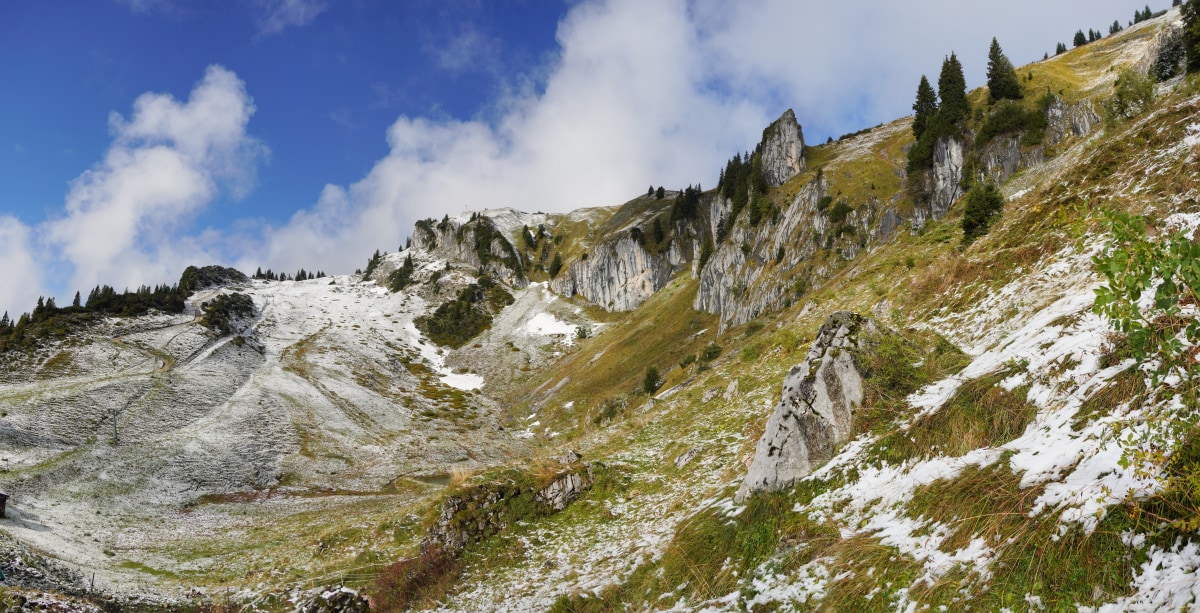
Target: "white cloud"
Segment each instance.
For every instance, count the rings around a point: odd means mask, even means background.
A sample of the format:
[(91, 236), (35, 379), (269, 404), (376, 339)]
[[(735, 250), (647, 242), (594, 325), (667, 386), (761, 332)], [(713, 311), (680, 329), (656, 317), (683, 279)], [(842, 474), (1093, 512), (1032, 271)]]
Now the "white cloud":
[[(919, 0), (908, 3), (803, 3), (790, 0), (666, 0), (658, 2), (599, 0), (575, 4), (558, 27), (558, 60), (534, 81), (513, 80), (518, 85), (477, 120), (459, 121), (400, 116), (386, 132), (390, 151), (363, 179), (347, 188), (328, 186), (315, 206), (297, 213), (285, 226), (266, 229), (263, 251), (247, 255), (245, 266), (260, 261), (280, 269), (319, 262), (329, 270), (353, 270), (375, 248), (395, 248), (416, 219), (487, 207), (512, 206), (528, 210), (566, 211), (575, 207), (618, 204), (651, 184), (678, 187), (697, 181), (712, 183), (722, 163), (736, 151), (752, 148), (762, 128), (789, 107), (794, 108), (811, 142), (907, 115), (921, 73), (936, 79), (944, 55), (957, 50), (972, 86), (982, 82), (988, 44), (995, 34), (1016, 64), (1031, 62), (1086, 22), (1082, 15), (1121, 15), (1127, 7), (1115, 0), (1047, 4), (1030, 0), (1015, 0), (1002, 12), (950, 0)], [(469, 67), (486, 44), (466, 34), (439, 55), (444, 67)]]
[(72, 287), (85, 289), (98, 284), (109, 284), (119, 288), (170, 279), (189, 263), (214, 261), (211, 235), (188, 237), (179, 235), (197, 213), (223, 192), (237, 199), (252, 187), (256, 162), (266, 154), (265, 147), (246, 134), (246, 126), (255, 108), (242, 83), (232, 71), (212, 65), (184, 103), (166, 94), (147, 93), (136, 99), (130, 120), (114, 113), (109, 120), (114, 139), (103, 160), (73, 181), (65, 201), (63, 216), (44, 223), (42, 231), (47, 247), (73, 267)]
[(695, 53), (697, 42), (682, 0), (649, 3), (631, 0), (576, 5), (557, 30), (562, 52), (540, 92), (528, 91), (503, 101), (494, 120), (442, 121), (402, 116), (386, 132), (390, 151), (362, 180), (346, 188), (328, 187), (315, 207), (297, 213), (285, 226), (268, 229), (263, 254), (248, 254), (243, 267), (261, 264), (284, 269), (316, 262), (328, 270), (354, 270), (376, 246), (392, 250), (403, 241), (417, 218), (480, 208), (508, 205), (528, 210), (558, 210), (622, 202), (652, 183), (678, 187), (710, 177), (732, 152), (743, 147), (782, 109), (768, 111), (743, 102), (706, 96), (704, 59)]
[(255, 0), (262, 15), (258, 20), (259, 33), (263, 35), (269, 35), (278, 33), (290, 27), (300, 27), (309, 23), (328, 8), (324, 0)]
[(0, 215), (0, 260), (4, 265), (4, 280), (0, 285), (0, 313), (7, 311), (13, 319), (19, 318), (20, 313), (32, 310), (37, 297), (44, 293), (42, 270), (35, 258), (32, 248), (30, 229), (17, 219), (7, 215)]
[(471, 72), (497, 72), (501, 71), (500, 54), (503, 45), (500, 39), (490, 35), (471, 24), (463, 24), (457, 34), (437, 43), (432, 42), (426, 45), (426, 51), (432, 55), (440, 68), (454, 73)]

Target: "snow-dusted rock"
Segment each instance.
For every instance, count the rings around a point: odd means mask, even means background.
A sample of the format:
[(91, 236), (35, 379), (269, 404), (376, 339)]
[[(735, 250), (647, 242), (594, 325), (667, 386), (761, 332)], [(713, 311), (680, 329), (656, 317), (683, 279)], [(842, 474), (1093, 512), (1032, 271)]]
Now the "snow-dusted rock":
[(862, 402), (864, 378), (855, 362), (854, 352), (866, 348), (875, 331), (874, 321), (853, 313), (842, 311), (831, 315), (822, 326), (805, 360), (790, 370), (784, 381), (782, 396), (757, 446), (751, 467), (736, 495), (739, 501), (756, 492), (781, 490), (787, 488), (833, 457), (835, 449), (850, 438), (853, 413)]
[(572, 471), (561, 474), (548, 485), (535, 494), (535, 499), (556, 511), (561, 511), (565, 508), (591, 486), (593, 479), (590, 465), (584, 464), (582, 471)]
[(370, 609), (368, 601), (356, 591), (346, 587), (330, 587), (321, 589), (311, 593), (296, 606), (295, 613), (369, 613)]
[(780, 185), (805, 170), (805, 161), (803, 157), (804, 145), (802, 130), (793, 111), (789, 108), (782, 116), (764, 130), (762, 141), (762, 162), (763, 170), (769, 184), (773, 186)]

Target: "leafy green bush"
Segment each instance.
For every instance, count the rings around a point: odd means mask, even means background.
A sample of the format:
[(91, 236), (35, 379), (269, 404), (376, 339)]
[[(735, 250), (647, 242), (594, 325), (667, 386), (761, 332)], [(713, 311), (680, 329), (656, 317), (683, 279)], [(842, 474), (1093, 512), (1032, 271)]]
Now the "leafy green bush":
[(1142, 75), (1132, 68), (1125, 67), (1120, 71), (1114, 85), (1114, 96), (1103, 103), (1110, 120), (1129, 119), (1139, 114), (1153, 103), (1155, 96), (1155, 84), (1153, 78), (1149, 75)]

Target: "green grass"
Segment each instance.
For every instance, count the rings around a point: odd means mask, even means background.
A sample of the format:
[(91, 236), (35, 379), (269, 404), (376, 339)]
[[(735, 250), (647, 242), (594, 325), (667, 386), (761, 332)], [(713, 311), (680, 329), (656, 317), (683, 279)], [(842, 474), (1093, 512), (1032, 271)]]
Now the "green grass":
[(1013, 373), (1013, 369), (1004, 369), (999, 372), (965, 382), (947, 403), (937, 410), (916, 420), (909, 428), (895, 431), (881, 438), (875, 446), (872, 455), (882, 461), (896, 465), (907, 460), (930, 457), (936, 454), (956, 457), (978, 448), (997, 447), (1020, 436), (1036, 414), (1037, 408), (1025, 399), (1027, 386), (1019, 387), (1009, 393), (996, 385)]

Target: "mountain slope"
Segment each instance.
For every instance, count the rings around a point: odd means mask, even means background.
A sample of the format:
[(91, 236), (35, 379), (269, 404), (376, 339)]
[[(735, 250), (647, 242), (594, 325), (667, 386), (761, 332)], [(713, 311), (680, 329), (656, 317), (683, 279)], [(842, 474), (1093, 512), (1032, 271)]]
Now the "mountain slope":
[[(14, 374), (0, 386), (0, 438), (13, 519), (0, 528), (90, 572), (104, 590), (187, 600), (186, 590), (241, 590), (235, 600), (265, 609), (290, 609), (298, 590), (347, 582), (384, 601), (451, 610), (978, 610), (1027, 609), (1177, 610), (1198, 602), (1200, 561), (1194, 532), (1161, 520), (1177, 502), (1165, 476), (1121, 461), (1166, 407), (1123, 338), (1091, 310), (1100, 280), (1091, 262), (1104, 243), (1099, 206), (1149, 215), (1158, 229), (1197, 230), (1200, 87), (1193, 77), (1159, 86), (1159, 100), (1130, 120), (1099, 121), (1119, 65), (1145, 65), (1179, 16), (1177, 11), (1019, 71), (1027, 91), (1056, 93), (1045, 107), (1046, 133), (1038, 145), (1014, 131), (985, 144), (977, 139), (988, 112), (982, 91), (970, 95), (981, 112), (914, 183), (905, 173), (910, 120), (902, 119), (829, 144), (804, 148), (801, 131), (763, 134), (774, 157), (803, 150), (802, 160), (770, 159), (771, 185), (739, 211), (724, 190), (640, 196), (621, 206), (551, 216), (500, 209), (419, 222), (408, 249), (379, 257), (368, 274), (298, 282), (260, 282), (199, 291), (183, 315), (108, 319), (8, 360)], [(854, 356), (864, 375), (864, 400), (834, 458), (789, 489), (734, 499), (783, 387), (831, 314), (846, 310), (869, 316), (881, 332), (875, 348)], [(435, 346), (418, 327), (443, 305), (456, 303), (482, 274), (514, 298), (458, 349)], [(980, 178), (1002, 182), (1003, 212), (986, 235), (964, 245), (962, 183)], [(255, 315), (235, 322), (236, 334), (218, 337), (198, 323), (200, 303), (235, 291), (253, 299)], [(449, 562), (430, 549), (452, 528), (466, 543)], [(559, 508), (536, 502), (562, 482), (574, 484)], [(410, 257), (413, 272), (389, 290)]]

